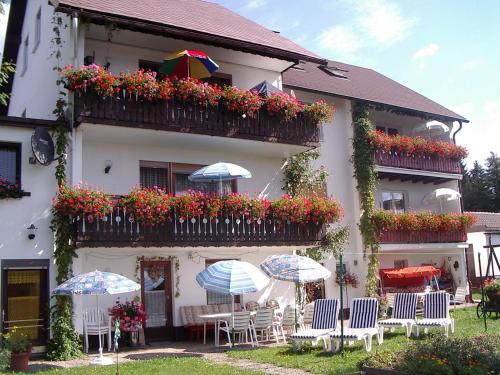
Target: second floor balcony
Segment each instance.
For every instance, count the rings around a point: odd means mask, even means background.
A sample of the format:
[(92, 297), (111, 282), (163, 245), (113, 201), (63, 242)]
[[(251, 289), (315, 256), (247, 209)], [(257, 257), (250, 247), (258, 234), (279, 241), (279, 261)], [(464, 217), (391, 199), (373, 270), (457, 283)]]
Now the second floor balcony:
[(461, 174), (460, 160), (456, 160), (436, 157), (422, 156), (416, 156), (405, 154), (400, 154), (393, 152), (388, 152), (376, 151), (374, 155), (375, 163), (380, 166), (429, 171), (456, 174)]

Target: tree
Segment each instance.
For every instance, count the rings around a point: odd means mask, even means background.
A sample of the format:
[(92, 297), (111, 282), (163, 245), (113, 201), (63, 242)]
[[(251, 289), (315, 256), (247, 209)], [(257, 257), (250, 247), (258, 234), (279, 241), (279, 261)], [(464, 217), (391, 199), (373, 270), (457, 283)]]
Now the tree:
[(485, 177), (490, 197), (490, 211), (495, 212), (500, 212), (500, 158), (494, 152), (490, 152), (490, 156), (486, 160), (486, 177)]
[(491, 193), (489, 189), (488, 182), (485, 170), (479, 162), (475, 161), (472, 169), (468, 171), (466, 169), (463, 178), (463, 192), (464, 207), (466, 211), (487, 211), (491, 210)]

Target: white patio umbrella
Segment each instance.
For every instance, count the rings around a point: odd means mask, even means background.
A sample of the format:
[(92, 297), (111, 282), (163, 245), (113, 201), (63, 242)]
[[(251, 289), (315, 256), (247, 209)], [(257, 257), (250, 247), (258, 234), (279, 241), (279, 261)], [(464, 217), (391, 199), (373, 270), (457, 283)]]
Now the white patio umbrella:
[(453, 189), (447, 188), (438, 188), (424, 196), (423, 203), (427, 204), (431, 204), (435, 202), (440, 202), (440, 208), (442, 214), (443, 208), (442, 206), (443, 202), (458, 200), (461, 196), (461, 194)]
[(261, 290), (268, 285), (269, 280), (257, 267), (250, 263), (241, 261), (231, 260), (217, 262), (211, 265), (201, 272), (196, 275), (196, 280), (201, 287), (209, 291), (232, 296), (232, 311), (233, 337), (232, 341), (234, 346), (234, 296), (239, 295), (256, 292)]
[(449, 126), (448, 126), (443, 123), (438, 121), (433, 120), (425, 123), (423, 123), (417, 126), (412, 131), (416, 134), (424, 134), (429, 136), (429, 138), (435, 136), (440, 136), (444, 134), (449, 132), (450, 130)]
[[(64, 282), (52, 291), (53, 295), (96, 295), (97, 315), (100, 317), (99, 310), (99, 295), (112, 295), (140, 290), (140, 285), (129, 279), (121, 275), (107, 272), (102, 272), (97, 270), (95, 271), (78, 275)], [(93, 360), (90, 364), (97, 365), (105, 365), (114, 364), (112, 359), (103, 357), (102, 348), (101, 336), (99, 333), (99, 357)], [(100, 318), (98, 319), (98, 331), (100, 331)]]
[(235, 164), (223, 162), (217, 162), (217, 163), (210, 165), (204, 167), (194, 172), (188, 176), (188, 180), (195, 182), (219, 182), (219, 193), (222, 194), (222, 181), (228, 181), (238, 179), (247, 179), (252, 177), (251, 172), (244, 168)]

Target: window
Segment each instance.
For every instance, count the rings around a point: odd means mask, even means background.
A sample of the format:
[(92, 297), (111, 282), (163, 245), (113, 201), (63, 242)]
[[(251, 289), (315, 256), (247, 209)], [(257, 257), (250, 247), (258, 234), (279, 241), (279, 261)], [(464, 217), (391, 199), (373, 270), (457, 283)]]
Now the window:
[(40, 43), (41, 37), (41, 5), (37, 12), (35, 20), (35, 27), (34, 34), (35, 32), (34, 39), (34, 47), (33, 51), (34, 53)]
[(377, 125), (376, 130), (393, 136), (399, 134), (399, 133), (398, 129), (387, 127), (378, 126)]
[(179, 163), (158, 162), (146, 161), (140, 161), (140, 185), (143, 187), (158, 187), (172, 193), (179, 195), (185, 194), (191, 190), (199, 191), (207, 193), (218, 193), (221, 185), (224, 194), (236, 192), (237, 188), (236, 181), (222, 181), (222, 183), (214, 182), (192, 182), (187, 178), (191, 173), (203, 167), (203, 165)]
[(28, 66), (28, 56), (29, 40), (29, 36), (26, 36), (23, 47), (23, 56), (22, 75), (27, 70)]
[[(232, 302), (232, 296), (209, 291), (207, 289), (206, 293), (207, 297), (207, 305), (216, 304), (231, 304)], [(232, 259), (206, 259), (205, 262), (205, 267), (211, 266), (210, 265), (222, 260), (234, 260)], [(241, 302), (240, 300), (240, 296), (238, 295), (234, 296), (235, 300), (235, 303), (239, 304)]]
[(401, 213), (399, 212), (404, 212), (406, 207), (405, 202), (405, 193), (396, 191), (382, 191), (381, 196), (382, 199), (381, 206), (382, 209), (396, 212)]
[(20, 170), (21, 149), (21, 145), (14, 143), (0, 143), (0, 178), (6, 179), (9, 184), (16, 185), (20, 186), (21, 168)]
[(408, 266), (408, 260), (406, 259), (402, 260), (394, 260), (394, 268), (398, 269), (403, 268), (409, 267)]

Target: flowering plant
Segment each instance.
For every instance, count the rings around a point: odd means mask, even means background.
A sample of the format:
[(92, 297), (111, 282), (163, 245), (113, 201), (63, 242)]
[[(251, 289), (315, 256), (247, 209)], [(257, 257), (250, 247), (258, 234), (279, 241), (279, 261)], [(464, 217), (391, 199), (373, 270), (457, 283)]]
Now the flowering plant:
[(8, 180), (0, 177), (0, 199), (13, 198), (19, 198), (22, 196), (22, 192), (18, 185), (10, 183)]
[(238, 112), (253, 118), (262, 106), (263, 102), (261, 98), (256, 91), (241, 90), (236, 87), (232, 86), (225, 86), (221, 94), (221, 99), (224, 107), (230, 111)]
[(121, 205), (127, 209), (137, 221), (142, 222), (155, 223), (155, 224), (164, 222), (171, 219), (171, 211), (174, 205), (174, 201), (171, 194), (166, 194), (163, 190), (156, 188), (136, 188), (130, 192), (127, 196), (122, 197), (120, 201)]
[(189, 77), (187, 78), (173, 80), (173, 85), (175, 89), (174, 95), (179, 101), (187, 103), (205, 106), (217, 106), (220, 96), (220, 89), (215, 85), (210, 85), (206, 82), (202, 82), (194, 78)]
[(474, 224), (476, 218), (470, 214), (437, 214), (426, 212), (413, 212), (397, 213), (389, 211), (380, 210), (373, 213), (372, 220), (378, 233), (389, 230), (412, 231), (441, 231), (445, 232), (458, 231), (464, 231)]
[(65, 185), (61, 185), (56, 196), (53, 199), (53, 206), (56, 211), (62, 215), (77, 216), (83, 214), (87, 214), (87, 219), (91, 222), (96, 216), (101, 218), (112, 211), (113, 207), (113, 203), (110, 197), (103, 192), (95, 189), (87, 185), (78, 185), (74, 187)]
[(73, 91), (81, 91), (85, 92), (89, 89), (98, 95), (106, 97), (116, 95), (119, 91), (118, 79), (110, 72), (103, 67), (95, 64), (88, 65), (76, 68), (72, 65), (68, 65), (62, 69), (62, 78), (66, 88)]
[(436, 157), (457, 160), (464, 159), (468, 154), (465, 148), (449, 142), (439, 141), (430, 141), (420, 137), (412, 137), (397, 135), (389, 135), (379, 131), (372, 131), (368, 133), (368, 140), (373, 150), (377, 150), (389, 153), (392, 152), (401, 154), (405, 154), (409, 156), (430, 157)]
[(335, 110), (335, 108), (327, 103), (323, 100), (320, 100), (314, 103), (308, 104), (303, 106), (303, 111), (305, 115), (309, 118), (315, 123), (319, 125), (322, 125), (332, 120)]
[(9, 350), (13, 353), (25, 353), (31, 350), (31, 342), (26, 334), (22, 332), (18, 331), (18, 327), (12, 327), (8, 333), (3, 334), (3, 345), (5, 349)]
[[(357, 288), (358, 284), (358, 278), (354, 273), (344, 272), (343, 279), (343, 284), (347, 286), (347, 285), (351, 285), (352, 287)], [(335, 280), (337, 284), (340, 284), (341, 276), (340, 277), (340, 272), (337, 271)]]
[(248, 218), (253, 220), (264, 219), (269, 215), (270, 205), (272, 204), (268, 200), (256, 198), (250, 198), (248, 202)]
[(272, 115), (276, 114), (281, 117), (283, 121), (287, 122), (297, 117), (297, 114), (303, 109), (303, 104), (298, 100), (294, 97), (284, 92), (278, 93), (271, 93), (265, 100), (265, 104), (268, 112)]
[(334, 222), (338, 220), (342, 217), (343, 213), (342, 207), (340, 205), (335, 199), (329, 198), (315, 195), (309, 198), (310, 204), (310, 209), (309, 216), (310, 220), (316, 223), (330, 223)]
[(197, 191), (189, 191), (187, 194), (175, 197), (174, 201), (177, 218), (182, 219), (186, 219), (189, 217), (195, 217), (200, 216), (204, 214), (204, 193)]
[(109, 309), (109, 313), (112, 317), (112, 325), (115, 321), (119, 321), (120, 325), (120, 330), (127, 332), (134, 332), (144, 325), (147, 317), (143, 304), (136, 298), (132, 301), (126, 300), (124, 304), (120, 302), (119, 298), (116, 299), (115, 306)]
[(310, 202), (307, 198), (301, 197), (292, 197), (288, 195), (283, 195), (281, 199), (276, 200), (271, 203), (272, 216), (275, 219), (282, 222), (288, 221), (296, 223), (304, 223), (309, 221), (310, 206)]
[(232, 193), (223, 197), (223, 204), (224, 210), (227, 215), (237, 217), (248, 216), (249, 212), (250, 203), (250, 199), (248, 195), (244, 194)]
[(167, 78), (165, 78), (158, 82), (158, 86), (157, 99), (162, 100), (168, 100), (173, 97), (174, 92), (174, 88), (173, 84), (171, 80)]
[(135, 95), (136, 98), (142, 98), (150, 101), (157, 97), (159, 92), (159, 85), (156, 78), (156, 72), (145, 72), (142, 68), (140, 70), (121, 72), (119, 77), (120, 83), (120, 87), (130, 96)]
[(484, 291), (487, 293), (496, 293), (500, 291), (500, 279), (489, 278), (485, 280), (483, 284)]

